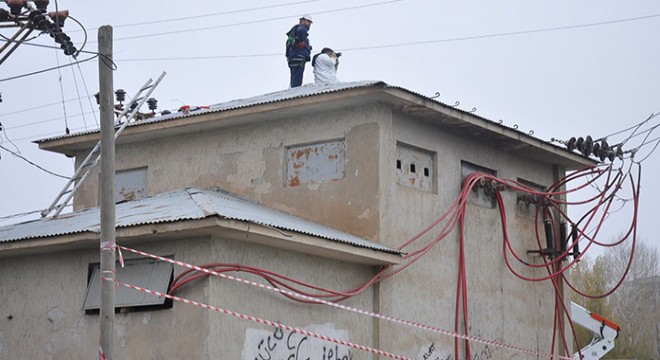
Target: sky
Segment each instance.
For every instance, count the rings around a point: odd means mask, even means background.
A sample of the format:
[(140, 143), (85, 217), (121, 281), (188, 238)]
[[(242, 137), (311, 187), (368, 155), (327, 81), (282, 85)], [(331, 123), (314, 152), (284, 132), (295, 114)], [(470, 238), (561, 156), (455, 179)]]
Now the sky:
[[(588, 135), (615, 143), (630, 133), (615, 134), (640, 123), (659, 111), (660, 49), (656, 41), (660, 30), (660, 2), (653, 0), (552, 0), (451, 1), (441, 0), (324, 0), (240, 1), (206, 0), (165, 4), (162, 0), (129, 1), (51, 0), (48, 10), (69, 9), (70, 17), (63, 28), (80, 50), (77, 61), (63, 54), (48, 35), (41, 35), (18, 47), (0, 67), (0, 124), (0, 226), (40, 217), (38, 213), (17, 217), (12, 216), (46, 208), (67, 181), (48, 172), (69, 177), (73, 172), (73, 161), (63, 155), (42, 151), (31, 141), (64, 134), (66, 128), (73, 132), (98, 128), (98, 113), (93, 94), (98, 91), (97, 27), (111, 24), (114, 37), (115, 89), (124, 88), (131, 97), (149, 78), (156, 79), (163, 70), (168, 73), (152, 95), (158, 100), (158, 111), (178, 109), (182, 105), (208, 105), (287, 89), (289, 73), (283, 53), (286, 33), (304, 13), (314, 17), (309, 37), (316, 52), (326, 46), (343, 53), (337, 77), (342, 81), (380, 80), (458, 107), (548, 141)], [(638, 150), (637, 159), (643, 159), (637, 236), (647, 244), (660, 250), (660, 239), (654, 226), (657, 217), (654, 206), (660, 195), (660, 154), (651, 142)], [(632, 217), (631, 203), (627, 202), (625, 208), (608, 218), (599, 236), (602, 241), (614, 238), (628, 228)], [(0, 28), (0, 34), (8, 38), (15, 33), (15, 28)], [(660, 117), (645, 122), (643, 130), (660, 124)], [(313, 83), (312, 68), (307, 66), (304, 83)], [(634, 147), (644, 142), (640, 136), (628, 145)], [(648, 141), (660, 136), (660, 131), (651, 132)], [(41, 71), (68, 64), (74, 64), (57, 70)]]

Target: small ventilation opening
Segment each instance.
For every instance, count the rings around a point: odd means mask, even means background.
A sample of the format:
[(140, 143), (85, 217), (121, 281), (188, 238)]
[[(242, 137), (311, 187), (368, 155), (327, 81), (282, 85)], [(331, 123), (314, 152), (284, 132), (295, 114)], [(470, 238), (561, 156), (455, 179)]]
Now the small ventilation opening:
[(393, 157), (396, 161), (396, 174), (397, 182), (402, 185), (407, 187), (429, 192), (434, 192), (436, 184), (434, 179), (436, 166), (435, 153), (424, 149), (398, 142), (397, 143), (397, 154)]

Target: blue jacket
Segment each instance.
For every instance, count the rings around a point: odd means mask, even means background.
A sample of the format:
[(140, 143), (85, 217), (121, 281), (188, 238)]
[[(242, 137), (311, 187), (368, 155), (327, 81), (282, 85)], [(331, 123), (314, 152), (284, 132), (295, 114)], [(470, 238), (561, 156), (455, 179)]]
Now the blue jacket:
[(295, 31), (295, 40), (294, 44), (286, 49), (286, 56), (289, 62), (307, 62), (311, 60), (311, 53), (312, 47), (310, 44), (308, 37), (308, 30), (310, 29), (302, 24), (298, 24), (291, 29)]

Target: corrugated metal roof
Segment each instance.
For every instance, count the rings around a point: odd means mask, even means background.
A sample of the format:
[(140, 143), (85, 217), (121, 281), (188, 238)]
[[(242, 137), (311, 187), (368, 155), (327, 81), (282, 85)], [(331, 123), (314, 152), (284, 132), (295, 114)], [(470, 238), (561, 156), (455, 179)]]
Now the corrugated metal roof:
[[(207, 108), (195, 107), (187, 114), (181, 112), (177, 112), (144, 120), (133, 122), (128, 125), (129, 127), (177, 119), (204, 114), (231, 110), (288, 100), (305, 97), (341, 91), (351, 89), (376, 86), (387, 87), (388, 85), (382, 81), (370, 80), (350, 82), (339, 82), (331, 84), (308, 84), (298, 87), (248, 98), (232, 100), (227, 102), (211, 105)], [(83, 132), (80, 132), (43, 139), (34, 142), (38, 143), (100, 132), (97, 129)]]
[[(401, 252), (364, 239), (278, 210), (271, 209), (221, 190), (203, 190), (191, 188), (161, 194), (138, 200), (116, 204), (116, 226), (120, 228), (148, 224), (152, 224), (199, 219), (215, 216), (254, 223), (284, 230), (296, 232), (356, 246), (391, 253), (399, 254)], [(0, 227), (0, 243), (6, 242), (49, 237), (87, 232), (100, 232), (100, 208), (93, 208), (76, 212), (64, 214), (55, 219), (49, 218), (36, 220)]]
[[(350, 82), (340, 82), (329, 84), (317, 84), (313, 83), (294, 88), (243, 99), (239, 99), (195, 109), (195, 107), (187, 114), (179, 112), (130, 123), (128, 127), (138, 126), (205, 114), (231, 110), (272, 103), (306, 97), (360, 88), (378, 87), (382, 88), (397, 89), (433, 102), (491, 123), (503, 129), (515, 132), (524, 137), (544, 142), (556, 148), (569, 151), (562, 147), (534, 136), (533, 131), (525, 132), (518, 129), (517, 125), (511, 126), (504, 125), (502, 121), (495, 121), (476, 114), (472, 111), (466, 111), (451, 105), (441, 102), (434, 98), (429, 97), (402, 87), (388, 84), (382, 81), (374, 80), (365, 80)], [(98, 129), (38, 140), (34, 143), (40, 143), (90, 134), (99, 133)], [(570, 153), (581, 157), (583, 155), (571, 152)]]

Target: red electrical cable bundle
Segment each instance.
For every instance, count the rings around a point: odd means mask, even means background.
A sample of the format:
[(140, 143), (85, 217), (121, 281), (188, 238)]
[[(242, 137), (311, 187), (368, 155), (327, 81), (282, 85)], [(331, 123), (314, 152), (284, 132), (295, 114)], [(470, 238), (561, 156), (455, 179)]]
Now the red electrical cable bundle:
[[(538, 191), (512, 179), (501, 179), (489, 174), (475, 172), (465, 177), (459, 195), (449, 208), (434, 222), (399, 246), (398, 250), (409, 249), (399, 265), (385, 267), (362, 285), (343, 291), (334, 290), (297, 280), (290, 277), (257, 267), (228, 263), (212, 263), (201, 266), (219, 273), (232, 272), (245, 272), (261, 277), (274, 288), (290, 291), (304, 296), (334, 302), (339, 302), (359, 294), (375, 283), (396, 275), (423, 257), (459, 225), (459, 236), (455, 320), (455, 332), (468, 336), (469, 322), (467, 271), (465, 247), (465, 234), (467, 202), (471, 192), (476, 188), (482, 188), (491, 192), (497, 201), (502, 227), (502, 249), (504, 261), (508, 270), (521, 280), (535, 282), (550, 281), (555, 291), (555, 304), (552, 346), (554, 350), (557, 333), (561, 334), (566, 353), (568, 353), (567, 344), (563, 330), (564, 315), (570, 319), (570, 314), (565, 306), (559, 284), (566, 280), (564, 273), (585, 255), (592, 245), (605, 246), (618, 246), (631, 235), (633, 244), (636, 238), (636, 225), (641, 174), (640, 165), (636, 181), (630, 171), (625, 176), (620, 170), (615, 171), (611, 165), (605, 168), (591, 167), (576, 171), (559, 180), (545, 191)], [(543, 263), (533, 264), (525, 260), (523, 256), (515, 252), (508, 235), (506, 209), (501, 195), (501, 191), (513, 191), (537, 198), (535, 225), (536, 243)], [(597, 241), (597, 237), (615, 199), (627, 181), (630, 185), (634, 211), (628, 233), (618, 241), (610, 244)], [(572, 225), (577, 235), (570, 246), (561, 253), (544, 254), (539, 228), (546, 220), (555, 228), (560, 221)], [(176, 277), (170, 290), (170, 295), (187, 284), (208, 274), (194, 270), (186, 270)], [(598, 181), (606, 182), (597, 194), (580, 201), (569, 202), (561, 199), (569, 194), (575, 194), (596, 186)], [(585, 205), (590, 207), (578, 221), (571, 220), (563, 208), (569, 205)], [(524, 276), (510, 261), (512, 256), (518, 265), (534, 269), (545, 268), (548, 275), (537, 277)], [(601, 297), (609, 295), (619, 287), (628, 272), (632, 258), (632, 251), (628, 266), (620, 281), (610, 290), (603, 294), (584, 294), (567, 282), (570, 288), (584, 296)], [(439, 227), (439, 231), (428, 243), (412, 248), (420, 238)], [(281, 292), (285, 296), (296, 301), (308, 303), (318, 303), (311, 300), (303, 299)], [(471, 358), (469, 341), (463, 339), (465, 358)], [(576, 255), (579, 241), (587, 242), (582, 252)], [(552, 242), (556, 244), (566, 240), (554, 233)], [(455, 341), (455, 357), (459, 359), (459, 337)], [(570, 254), (574, 255), (572, 261), (565, 262)], [(577, 182), (571, 189), (567, 186)]]

